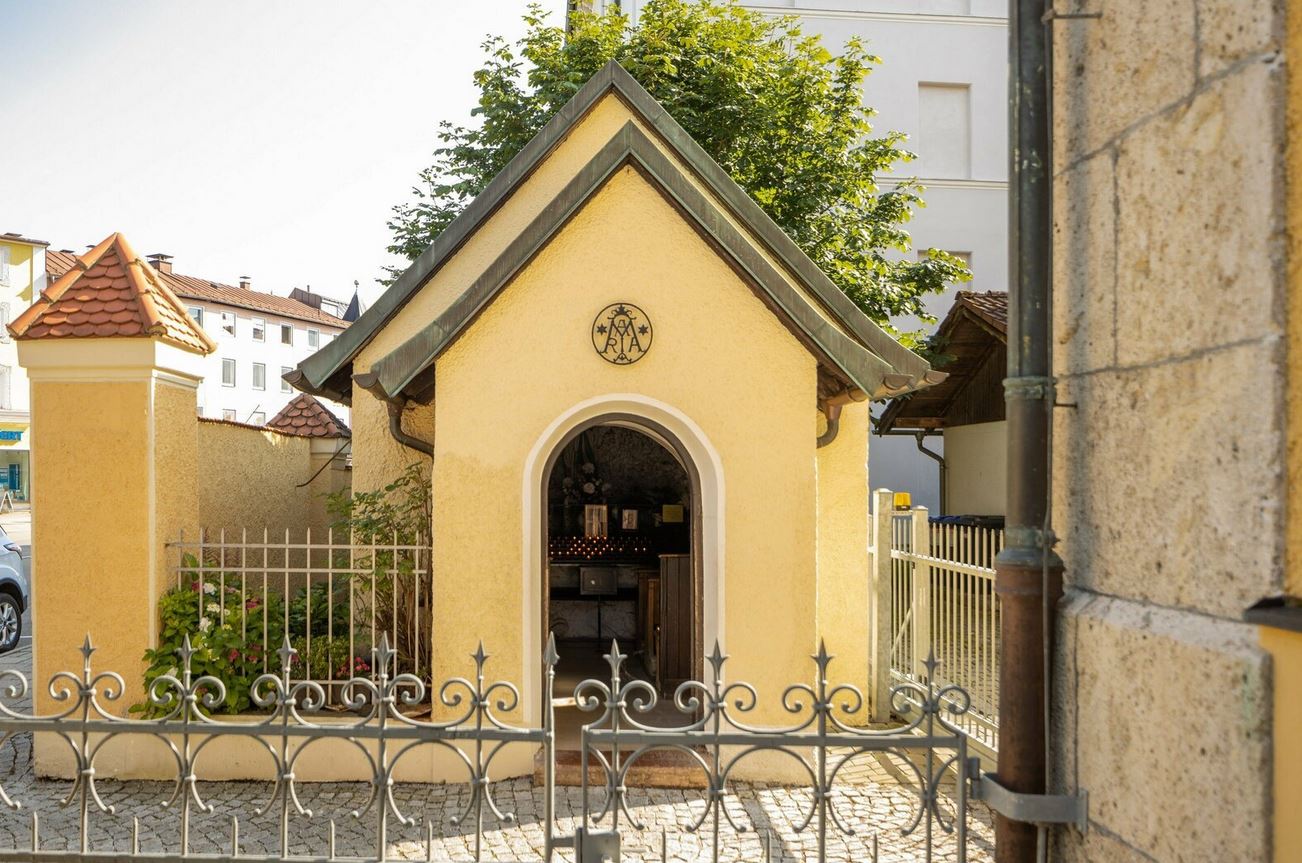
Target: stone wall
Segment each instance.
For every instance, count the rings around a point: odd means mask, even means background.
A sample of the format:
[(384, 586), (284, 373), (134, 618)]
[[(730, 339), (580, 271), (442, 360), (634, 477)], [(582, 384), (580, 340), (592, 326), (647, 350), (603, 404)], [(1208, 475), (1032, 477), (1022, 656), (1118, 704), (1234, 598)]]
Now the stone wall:
[(1100, 19), (1058, 20), (1054, 26), (1055, 182), (1054, 360), (1061, 404), (1055, 413), (1054, 516), (1068, 573), (1055, 677), (1054, 782), (1057, 788), (1089, 790), (1091, 831), (1058, 833), (1062, 860), (1266, 860), (1270, 853), (1270, 662), (1241, 616), (1247, 605), (1283, 589), (1285, 467), (1283, 313), (1286, 288), (1284, 234), (1282, 4), (1268, 0), (1165, 0), (1141, 4), (1085, 0), (1059, 9), (1103, 13)]

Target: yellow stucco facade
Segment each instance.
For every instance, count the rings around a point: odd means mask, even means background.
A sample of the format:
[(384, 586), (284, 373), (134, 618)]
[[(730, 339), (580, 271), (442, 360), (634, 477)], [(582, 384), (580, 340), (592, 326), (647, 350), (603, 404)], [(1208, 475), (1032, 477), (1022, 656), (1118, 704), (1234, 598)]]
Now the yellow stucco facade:
[[(142, 698), (143, 652), (156, 643), (156, 598), (166, 586), (166, 541), (197, 521), (198, 511), (192, 483), (176, 480), (195, 476), (198, 460), (195, 426), (196, 356), (150, 339), (83, 339), (74, 343), (20, 342), (20, 358), (31, 377), (33, 427), (53, 430), (33, 455), (33, 606), (40, 611), (41, 638), (35, 645), (33, 662), (35, 679), (82, 666), (78, 650), (87, 634), (97, 643), (96, 668), (117, 670), (124, 677), (123, 709)], [(37, 689), (38, 706), (50, 707), (47, 694)]]
[[(862, 402), (844, 407), (836, 440), (821, 449), (817, 358), (642, 171), (626, 165), (597, 190), (437, 358), (433, 403), (407, 405), (402, 428), (433, 445), (434, 678), (459, 673), (480, 639), (494, 656), (494, 674), (522, 683), (522, 719), (539, 720), (538, 672), (545, 631), (541, 617), (543, 469), (568, 431), (606, 415), (645, 420), (688, 453), (701, 482), (701, 643), (706, 652), (717, 637), (732, 658), (728, 676), (754, 682), (772, 709), (785, 685), (810, 678), (809, 654), (826, 638), (836, 680), (865, 684), (868, 652), (868, 409)], [(353, 368), (363, 373), (443, 313), (622, 127), (642, 119), (612, 93), (599, 101), (526, 180), (361, 350)], [(397, 443), (387, 431), (387, 405), (360, 386), (353, 386), (354, 488), (377, 488), (423, 456)], [(595, 314), (620, 300), (638, 305), (654, 321), (654, 346), (633, 365), (611, 365), (594, 352), (589, 335)]]
[[(721, 522), (720, 552), (716, 571), (705, 571), (707, 645), (713, 629), (736, 659), (734, 675), (768, 683), (764, 690), (775, 696), (780, 685), (809, 676), (802, 658), (815, 647), (815, 372), (813, 358), (637, 172), (627, 168), (592, 200), (441, 359), (437, 373), (434, 538), (436, 631), (436, 676), (457, 666), (439, 661), (468, 654), (481, 636), (505, 660), (501, 670), (515, 680), (529, 676), (536, 663), (506, 659), (540, 654), (542, 634), (528, 623), (540, 613), (522, 605), (535, 586), (521, 583), (521, 567), (542, 550), (525, 548), (522, 519), (541, 517), (524, 472), (529, 455), (548, 429), (577, 405), (610, 400), (612, 413), (638, 412), (638, 400), (653, 421), (675, 412), (699, 429), (695, 437), (717, 464), (695, 465), (699, 471), (721, 471), (721, 511), (701, 513), (704, 520)], [(589, 332), (594, 316), (609, 302), (636, 302), (654, 321), (655, 343), (644, 359), (627, 367), (608, 364), (592, 349)], [(475, 627), (448, 627), (447, 620), (477, 621)], [(532, 643), (521, 644), (522, 633), (533, 631)]]

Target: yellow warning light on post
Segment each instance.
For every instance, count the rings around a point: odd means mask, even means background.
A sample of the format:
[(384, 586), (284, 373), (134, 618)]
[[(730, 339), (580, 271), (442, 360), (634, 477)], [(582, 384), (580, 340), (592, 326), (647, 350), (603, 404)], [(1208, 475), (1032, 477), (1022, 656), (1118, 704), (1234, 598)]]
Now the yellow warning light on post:
[(893, 496), (893, 503), (895, 511), (911, 509), (911, 494), (908, 492), (895, 492)]

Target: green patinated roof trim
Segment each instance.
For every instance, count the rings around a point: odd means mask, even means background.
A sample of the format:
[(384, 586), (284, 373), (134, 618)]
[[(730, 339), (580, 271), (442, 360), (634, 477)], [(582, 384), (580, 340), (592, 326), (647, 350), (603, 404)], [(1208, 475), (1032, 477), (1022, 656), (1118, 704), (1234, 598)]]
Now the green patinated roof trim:
[(374, 364), (365, 382), (383, 396), (414, 395), (428, 391), (427, 381), (411, 387), (420, 375), (535, 256), (605, 183), (627, 164), (638, 169), (731, 265), (796, 335), (827, 366), (838, 371), (845, 383), (878, 398), (897, 393), (908, 384), (889, 363), (871, 353), (822, 317), (760, 253), (633, 122), (626, 123), (509, 246), (441, 315), (410, 339)]
[(466, 241), (536, 169), (605, 94), (614, 93), (655, 132), (746, 228), (754, 234), (801, 282), (835, 320), (892, 368), (892, 379), (907, 378), (893, 393), (936, 382), (940, 375), (865, 316), (659, 104), (618, 63), (611, 61), (593, 76), (467, 207), (352, 326), (284, 377), (301, 390), (348, 401), (350, 394), (351, 363), (362, 349), (441, 268)]

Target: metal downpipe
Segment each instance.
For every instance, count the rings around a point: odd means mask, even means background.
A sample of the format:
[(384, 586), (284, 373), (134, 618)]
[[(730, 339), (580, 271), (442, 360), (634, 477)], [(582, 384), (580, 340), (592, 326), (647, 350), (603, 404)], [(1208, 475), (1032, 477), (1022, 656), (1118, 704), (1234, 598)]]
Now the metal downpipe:
[(403, 398), (386, 399), (389, 419), (389, 429), (391, 436), (401, 444), (431, 457), (434, 455), (434, 449), (432, 444), (408, 434), (402, 429), (401, 418), (407, 404), (407, 400)]
[(947, 503), (947, 465), (944, 456), (932, 450), (927, 449), (924, 444), (927, 435), (927, 431), (916, 431), (914, 435), (917, 448), (920, 453), (936, 461), (938, 466), (938, 474), (939, 510), (940, 514), (948, 514)]
[[(1054, 539), (1049, 527), (1049, 434), (1054, 393), (1051, 363), (1051, 173), (1049, 45), (1045, 0), (1013, 0), (1010, 10), (1010, 303), (1007, 377), (1005, 381), (1008, 460), (1005, 546), (996, 559), (996, 590), (1001, 600), (998, 782), (1013, 792), (1043, 794), (1047, 792), (1048, 662), (1057, 603), (1062, 593), (1062, 562), (1052, 550)], [(995, 821), (996, 863), (1030, 863), (1036, 859), (1041, 836), (1036, 825), (997, 816)]]

